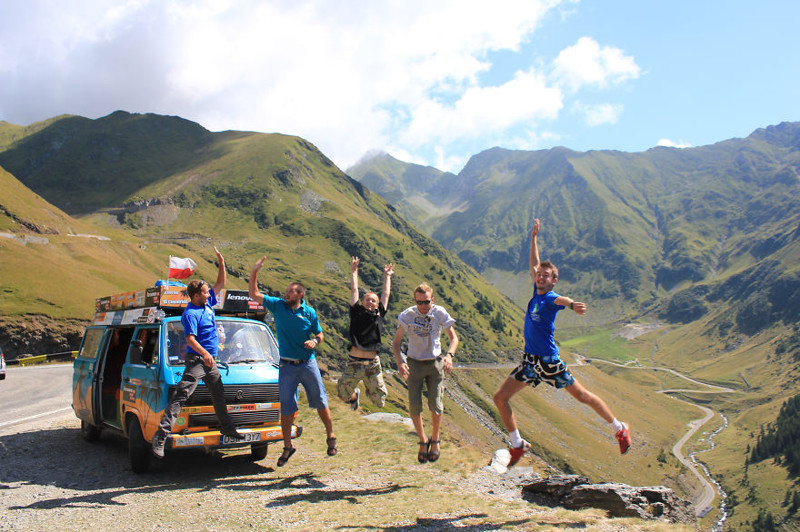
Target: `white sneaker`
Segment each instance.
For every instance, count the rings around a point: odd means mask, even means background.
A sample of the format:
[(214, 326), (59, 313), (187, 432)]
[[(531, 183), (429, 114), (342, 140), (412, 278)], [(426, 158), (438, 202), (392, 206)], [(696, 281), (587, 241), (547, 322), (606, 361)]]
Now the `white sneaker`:
[(160, 459), (164, 457), (164, 454), (166, 439), (160, 439), (158, 433), (156, 433), (153, 438), (152, 443), (152, 451), (155, 456)]

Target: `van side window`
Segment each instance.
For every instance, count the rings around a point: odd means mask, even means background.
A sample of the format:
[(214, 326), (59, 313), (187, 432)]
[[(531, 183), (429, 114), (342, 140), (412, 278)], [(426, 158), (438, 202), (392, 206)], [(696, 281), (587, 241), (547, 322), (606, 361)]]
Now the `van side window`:
[(103, 328), (96, 328), (94, 329), (87, 329), (80, 351), (79, 356), (81, 358), (93, 360), (97, 358), (98, 350), (102, 340), (105, 329)]
[(174, 322), (169, 322), (167, 332), (167, 351), (168, 363), (173, 366), (177, 366), (184, 365), (187, 346), (183, 326), (179, 320)]
[(130, 363), (135, 364), (153, 364), (157, 361), (158, 345), (158, 329), (152, 328), (147, 328), (138, 330), (136, 337), (131, 343), (129, 354)]

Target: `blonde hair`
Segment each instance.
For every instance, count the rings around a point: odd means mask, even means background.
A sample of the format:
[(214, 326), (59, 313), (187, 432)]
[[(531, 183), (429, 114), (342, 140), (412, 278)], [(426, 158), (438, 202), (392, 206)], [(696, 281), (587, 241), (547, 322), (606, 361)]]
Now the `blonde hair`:
[(431, 287), (426, 283), (421, 283), (414, 291), (415, 295), (417, 293), (426, 293), (430, 292), (432, 296), (433, 295), (433, 291)]

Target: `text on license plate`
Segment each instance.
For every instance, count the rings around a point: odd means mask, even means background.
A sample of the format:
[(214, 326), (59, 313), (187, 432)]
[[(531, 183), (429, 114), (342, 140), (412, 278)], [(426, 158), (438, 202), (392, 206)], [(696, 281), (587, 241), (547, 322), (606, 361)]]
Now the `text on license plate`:
[(228, 444), (261, 441), (261, 432), (241, 432), (242, 436), (244, 436), (244, 439), (239, 439), (233, 438), (229, 436), (221, 435), (221, 444)]

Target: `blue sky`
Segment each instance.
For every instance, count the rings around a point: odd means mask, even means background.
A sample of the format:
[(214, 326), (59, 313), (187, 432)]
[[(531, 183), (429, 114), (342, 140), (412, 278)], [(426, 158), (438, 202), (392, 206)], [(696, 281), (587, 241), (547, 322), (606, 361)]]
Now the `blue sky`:
[(576, 150), (609, 149), (640, 152), (656, 145), (699, 146), (749, 134), (757, 128), (800, 119), (800, 41), (795, 37), (800, 5), (796, 0), (750, 2), (728, 0), (654, 2), (638, 0), (452, 0), (206, 1), (146, 0), (112, 1), (0, 0), (0, 120), (24, 125), (65, 113), (97, 118), (117, 110), (182, 116), (214, 131), (232, 129), (300, 135), (313, 143), (344, 170), (370, 150), (385, 150), (400, 159), (458, 172), (472, 155), (494, 146), (532, 150), (563, 146)]

